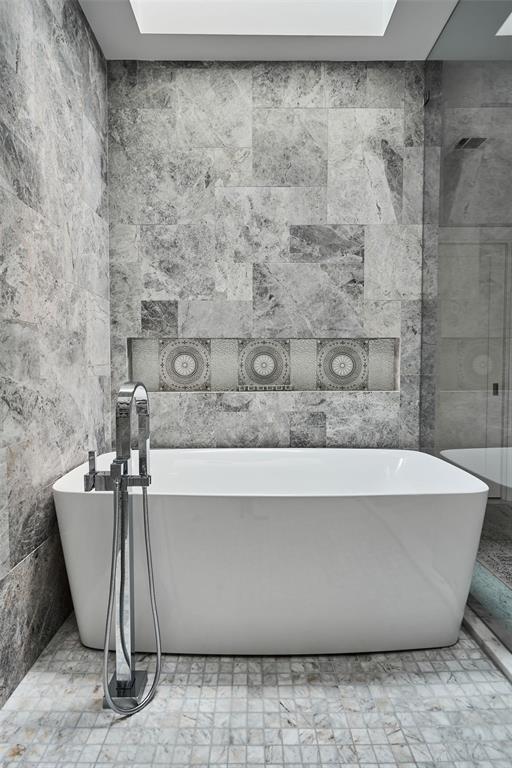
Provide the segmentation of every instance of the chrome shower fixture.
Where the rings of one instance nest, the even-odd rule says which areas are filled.
[[[118,393],[116,407],[116,456],[107,472],[96,471],[95,451],[89,452],[89,472],[84,477],[84,491],[112,491],[114,517],[110,585],[105,633],[103,674],[104,706],[121,715],[135,714],[147,705],[155,695],[161,673],[161,643],[155,594],[149,523],[147,488],[151,482],[149,471],[150,437],[150,421],[148,392],[143,384],[128,382],[123,385]],[[155,676],[148,694],[144,697],[144,693],[147,683],[147,672],[135,669],[134,661],[133,538],[133,497],[131,491],[134,487],[141,487],[144,522],[145,541],[150,599],[154,625],[157,656]],[[138,420],[138,474],[132,474],[131,431],[131,417],[134,404]],[[115,609],[115,672],[108,682],[108,658],[114,605]]]

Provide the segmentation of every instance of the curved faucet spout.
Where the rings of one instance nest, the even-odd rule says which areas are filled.
[[[139,475],[149,475],[150,425],[149,396],[145,386],[140,382],[126,382],[121,387],[117,395],[116,408],[116,464],[130,461],[132,440],[131,429],[131,415],[134,403],[138,417]]]

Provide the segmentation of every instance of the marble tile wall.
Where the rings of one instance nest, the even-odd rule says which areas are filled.
[[[109,271],[106,172],[107,128],[106,65],[76,0],[0,0],[0,361],[1,434],[0,443],[0,703],[4,701],[71,609],[50,486],[59,475],[84,460],[88,447],[104,450],[110,441]]]
[[[129,374],[128,339],[363,339],[393,338],[399,340],[399,374],[397,391],[339,392],[159,392],[152,395],[154,437],[156,445],[381,445],[417,448],[419,439],[419,389],[421,325],[423,133],[423,63],[191,63],[109,62],[109,167],[112,383],[114,390]]]

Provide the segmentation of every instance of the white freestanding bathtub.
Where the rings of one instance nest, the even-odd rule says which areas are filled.
[[[150,518],[163,651],[193,654],[328,654],[446,646],[457,640],[475,560],[487,498],[487,487],[479,480],[443,460],[413,451],[332,449],[194,449],[151,451]],[[86,463],[61,478],[54,486],[58,520],[81,640],[87,646],[102,648],[107,598],[112,532],[112,493],[82,490]],[[136,650],[154,651],[146,578],[140,489],[134,491]],[[113,453],[98,458],[98,469],[108,469]]]

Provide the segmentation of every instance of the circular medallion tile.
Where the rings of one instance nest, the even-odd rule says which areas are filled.
[[[363,389],[367,386],[368,372],[368,357],[367,342],[346,340],[342,341],[319,341],[317,357],[317,381],[320,389]]]
[[[284,342],[271,340],[247,341],[240,342],[239,351],[239,386],[272,387],[289,385],[289,372],[290,368],[288,344]]]
[[[160,380],[161,388],[175,391],[186,390],[209,390],[210,374],[210,355],[209,342],[194,340],[161,341],[160,360]]]

